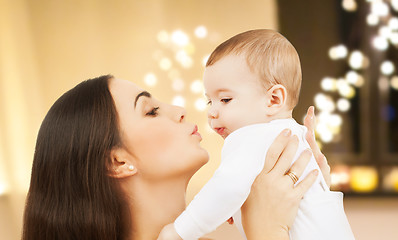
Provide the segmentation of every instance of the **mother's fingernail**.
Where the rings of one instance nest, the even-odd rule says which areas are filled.
[[[313,119],[314,117],[315,111],[314,110],[314,106],[310,106],[311,116],[310,114],[310,119]]]
[[[289,129],[285,129],[283,132],[284,136],[288,137],[289,136],[291,135],[291,130]]]

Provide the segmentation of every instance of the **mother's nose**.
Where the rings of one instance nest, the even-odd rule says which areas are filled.
[[[185,118],[186,114],[186,112],[185,108],[178,106],[173,106],[175,110],[174,109],[175,113],[174,116],[176,120],[176,121],[181,122],[183,122]]]

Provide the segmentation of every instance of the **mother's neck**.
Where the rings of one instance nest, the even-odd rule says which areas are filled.
[[[152,181],[143,179],[137,176],[130,179],[130,181],[124,183],[124,188],[128,195],[129,199],[130,209],[132,221],[131,234],[131,239],[137,240],[144,239],[157,239],[158,235],[163,227],[168,224],[173,222],[182,212],[186,208],[185,195],[188,180],[180,179],[176,179],[160,181]]]

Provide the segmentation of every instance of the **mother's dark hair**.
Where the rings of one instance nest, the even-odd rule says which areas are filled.
[[[119,133],[117,112],[108,86],[112,76],[108,75],[85,81],[68,91],[56,101],[47,114],[40,128],[37,140],[33,163],[30,187],[27,198],[24,216],[23,235],[22,240],[71,239],[94,239],[99,240],[127,239],[130,215],[127,202],[116,180],[108,175],[111,168],[110,150],[121,145]]]

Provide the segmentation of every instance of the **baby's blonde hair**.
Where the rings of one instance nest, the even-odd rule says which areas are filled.
[[[291,43],[283,36],[279,33],[275,31],[267,29],[260,29],[258,30],[252,30],[238,34],[219,45],[211,54],[206,64],[206,67],[213,65],[222,58],[228,55],[233,54],[239,55],[244,53],[248,66],[251,71],[259,76],[262,84],[266,90],[274,85],[279,84],[283,85],[287,90],[288,95],[287,104],[292,110],[298,102],[302,78],[300,60],[297,52]]]

